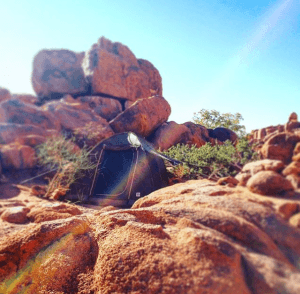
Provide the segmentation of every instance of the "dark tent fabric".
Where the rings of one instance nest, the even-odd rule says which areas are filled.
[[[168,182],[167,174],[164,159],[169,161],[173,164],[178,164],[179,162],[164,155],[156,151],[151,144],[144,139],[131,132],[115,135],[101,142],[91,153],[91,161],[96,164],[95,170],[90,170],[87,175],[71,188],[71,194],[79,193],[86,196],[85,201],[93,205],[110,205],[126,207],[130,206],[138,199],[156,190],[167,186]]]

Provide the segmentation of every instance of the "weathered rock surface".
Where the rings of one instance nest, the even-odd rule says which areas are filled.
[[[284,166],[283,162],[279,160],[266,159],[262,160],[261,160],[248,163],[242,167],[242,172],[249,173],[252,175],[256,174],[257,172],[264,171],[270,171],[279,172],[283,170]]]
[[[122,112],[122,107],[121,103],[117,100],[99,96],[84,96],[82,97],[76,98],[82,102],[82,103],[86,103],[92,109],[100,116],[108,121],[112,120],[114,118],[120,113]]]
[[[7,100],[11,98],[11,94],[9,90],[4,88],[0,87],[0,102]]]
[[[81,64],[85,53],[76,53],[69,50],[41,50],[34,58],[33,64],[32,81],[33,88],[37,95],[41,98],[47,97],[51,100],[51,95],[60,94],[78,94],[86,92],[87,86]]]
[[[255,130],[251,131],[250,139],[254,142],[258,143],[262,143],[267,141],[271,136],[284,132],[292,132],[295,130],[300,128],[300,124],[298,121],[298,115],[294,112],[292,113],[291,113],[286,124],[283,125],[271,126],[257,130]]]
[[[298,214],[293,215],[290,219],[289,221],[291,225],[297,228],[300,228],[300,213],[296,213]]]
[[[240,173],[234,177],[239,181],[239,185],[243,186],[247,186],[246,185],[249,179],[257,173],[261,171],[272,171],[280,173],[283,169],[284,168],[284,164],[281,160],[263,159],[265,160],[260,160],[248,163],[244,165]]]
[[[109,124],[115,133],[118,133],[130,131],[142,136],[147,137],[158,127],[163,123],[166,122],[171,112],[170,104],[162,97],[156,96],[152,97],[138,100],[132,105],[112,120]]]
[[[231,188],[227,186],[220,186],[208,180],[195,180],[161,189],[137,201],[131,209],[115,209],[111,206],[98,211],[68,204],[51,202],[34,196],[24,191],[12,198],[0,200],[0,213],[14,207],[26,212],[27,221],[22,224],[10,223],[0,217],[0,269],[0,293],[17,293],[25,289],[29,293],[229,293],[275,293],[283,293],[298,294],[300,290],[300,270],[299,266],[300,250],[299,212],[300,198],[288,199],[261,196],[250,192],[244,187]],[[0,198],[6,193],[2,188]]]
[[[11,99],[15,99],[23,102],[28,104],[32,104],[34,105],[39,101],[38,97],[33,95],[27,94],[13,94],[11,98]]]
[[[160,75],[157,69],[148,61],[141,59],[137,59],[127,46],[117,42],[114,43],[103,37],[101,37],[96,45],[95,43],[90,50],[86,54],[83,63],[83,67],[85,75],[91,84],[92,88],[92,93],[100,93],[109,95],[134,101],[140,98],[146,98],[152,96],[153,94],[162,95],[162,84]]]
[[[8,144],[16,141],[17,139],[33,135],[38,136],[47,136],[51,135],[51,134],[40,127],[32,125],[26,125],[11,123],[0,123],[0,144]]]
[[[189,144],[191,145],[195,145],[198,147],[200,147],[204,145],[208,142],[210,141],[210,139],[208,131],[204,126],[190,122],[187,122],[183,124],[188,127],[190,129],[191,133],[189,140]]]
[[[26,125],[31,125],[43,128],[45,130],[53,129],[56,130],[60,130],[60,126],[55,117],[50,113],[44,110],[39,107],[29,104],[27,104],[19,100],[14,99],[10,99],[0,103],[0,123],[10,123]]]
[[[300,142],[300,136],[295,134],[283,132],[284,133],[279,133],[274,135],[267,140],[264,144],[261,149],[261,153],[264,158],[281,160],[285,163],[289,163],[291,160],[293,155],[293,151],[297,143]]]
[[[224,141],[229,140],[233,143],[236,142],[238,138],[235,132],[229,129],[222,127],[217,127],[219,128],[214,128],[216,129],[209,130],[209,136],[212,138],[216,139],[221,142],[226,142]]]
[[[21,224],[25,223],[28,221],[27,214],[30,210],[29,208],[22,206],[17,206],[15,207],[10,207],[5,209],[1,215],[1,219],[10,223]]]
[[[283,175],[286,176],[293,174],[296,175],[300,175],[300,162],[294,161],[292,162],[286,167],[285,168],[282,172]]]
[[[162,151],[166,150],[171,147],[181,143],[186,144],[189,139],[191,135],[189,128],[184,125],[180,124],[178,124],[173,121],[169,121],[171,122],[166,122],[156,129],[150,137],[148,137],[148,140],[153,144],[156,149],[160,149]]]
[[[290,181],[285,178],[279,174],[273,171],[260,171],[250,178],[247,183],[247,186],[250,191],[263,195],[279,195],[283,196],[289,192],[293,191],[294,189]]]
[[[107,121],[95,113],[88,105],[78,102],[70,103],[63,100],[59,101],[52,101],[45,104],[42,108],[45,112],[50,114],[55,117],[56,123],[59,124],[62,129],[74,131],[76,129],[85,127],[87,124],[95,122],[100,124],[98,125],[105,125],[108,127]]]
[[[10,143],[12,144],[5,145],[0,148],[1,156],[1,163],[3,168],[6,169],[12,169],[14,170],[31,168],[35,167],[36,163],[36,157],[35,150],[29,146],[23,145],[21,145],[17,143]]]

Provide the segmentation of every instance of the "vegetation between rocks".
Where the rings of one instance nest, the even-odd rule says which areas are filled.
[[[211,110],[201,109],[199,112],[195,113],[193,119],[196,124],[200,124],[207,128],[211,128],[224,127],[236,132],[239,137],[238,143],[235,145],[228,140],[221,145],[217,144],[214,147],[211,143],[207,143],[203,146],[199,148],[192,146],[181,144],[173,146],[163,153],[169,156],[180,161],[184,161],[184,165],[176,167],[170,170],[173,175],[178,178],[195,179],[199,177],[206,177],[210,179],[216,179],[227,176],[234,176],[241,170],[242,166],[251,161],[258,160],[259,158],[258,154],[254,151],[247,138],[244,126],[239,123],[244,119],[240,113],[233,114],[229,113],[221,113],[215,110]]]
[[[95,164],[91,163],[89,156],[91,149],[84,146],[81,150],[74,142],[74,139],[67,139],[61,135],[62,136],[47,139],[46,142],[36,147],[37,154],[37,158],[39,165],[55,172],[54,176],[50,179],[49,177],[49,183],[45,197],[49,196],[53,192],[58,189],[64,194],[69,189],[70,185],[83,176],[85,171],[95,168]]]
[[[173,146],[163,153],[168,156],[180,161],[184,161],[184,165],[175,167],[169,171],[176,177],[190,179],[195,179],[199,177],[206,177],[210,179],[217,179],[221,177],[236,175],[241,169],[244,164],[258,159],[258,154],[252,150],[251,146],[246,138],[241,138],[235,147],[230,141],[226,141],[223,145],[218,145],[212,146],[212,144],[208,143],[198,149],[195,145],[192,146],[180,144]]]

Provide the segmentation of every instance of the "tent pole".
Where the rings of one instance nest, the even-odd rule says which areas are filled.
[[[97,163],[95,170],[94,176],[90,191],[89,196],[90,198],[93,189],[94,187],[94,185],[97,173],[98,168],[100,161],[100,160],[102,157],[103,152],[106,147],[106,145],[104,144],[99,157]]]

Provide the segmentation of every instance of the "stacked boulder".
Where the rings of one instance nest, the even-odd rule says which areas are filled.
[[[297,120],[297,113],[292,113],[289,118],[289,120],[284,127],[283,131],[279,132],[279,129],[265,137],[265,140],[259,150],[262,160],[246,164],[236,178],[239,182],[239,185],[247,186],[250,191],[263,195],[267,195],[292,196],[300,187],[300,124]]]
[[[171,111],[170,105],[162,96],[162,80],[158,70],[148,61],[143,59],[137,59],[128,47],[120,43],[101,37],[87,52],[76,53],[69,50],[42,50],[35,57],[33,62],[32,81],[33,88],[37,95],[13,95],[6,89],[0,87],[0,145],[3,169],[22,169],[35,167],[35,154],[34,147],[49,138],[65,132],[76,137],[79,146],[95,144],[117,133],[132,131],[148,139],[157,148],[164,150],[179,143],[201,146],[208,142],[220,144],[227,139],[233,141],[237,138],[235,134],[226,129],[218,130],[208,130],[204,127],[190,122],[183,124],[168,121]]]

